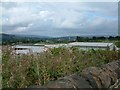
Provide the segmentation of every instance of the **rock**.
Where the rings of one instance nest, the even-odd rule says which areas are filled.
[[[25,88],[25,90],[49,90],[44,86],[39,86],[36,85],[32,86],[28,87],[30,88]],[[24,90],[23,88],[22,90]]]
[[[61,78],[58,80],[54,82],[50,82],[47,86],[47,88],[72,88],[76,90],[76,89],[81,88],[91,88],[91,87],[87,81],[83,78],[81,77],[77,74],[75,74]]]
[[[99,67],[90,67],[83,70],[81,74],[82,76],[83,77],[88,81],[93,88],[108,88],[112,85],[116,83],[114,82],[118,81],[116,80],[119,79],[120,75],[120,61],[114,61],[105,65],[102,65],[104,66],[97,68]]]
[[[101,69],[101,71],[98,77],[99,77],[99,80],[100,78],[102,88],[108,88],[111,84],[111,77],[110,77],[108,72],[106,71],[108,70],[105,70]]]
[[[81,73],[81,76],[85,78],[86,80],[87,81],[88,81],[93,88],[101,88],[102,87],[101,84],[101,80],[100,82],[98,75],[99,77],[100,71],[98,68],[94,67],[91,67],[89,68],[84,69]]]
[[[105,68],[113,73],[113,72],[116,73],[118,79],[119,77],[120,79],[120,60],[116,61],[114,61],[103,66],[103,68]]]
[[[73,74],[65,77],[59,78],[58,80],[54,81],[51,82],[46,85],[46,88],[43,88],[45,89],[47,88],[49,90],[55,90],[57,88],[62,89],[60,88],[64,89],[68,88],[73,90],[77,90],[79,89],[81,90],[87,88],[105,88],[109,89],[116,88],[120,88],[120,60],[116,61],[114,61],[105,65],[104,65],[101,67],[91,67],[84,69],[81,73],[81,75],[77,74]],[[38,88],[37,90],[39,90]]]

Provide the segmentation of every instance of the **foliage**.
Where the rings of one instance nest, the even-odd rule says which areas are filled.
[[[100,66],[109,62],[120,59],[120,55],[119,57],[120,51],[99,50],[92,50],[84,51],[80,50],[77,48],[55,48],[50,50],[43,53],[37,54],[17,55],[14,53],[10,46],[3,46],[2,55],[2,71],[3,81],[3,88],[10,88],[8,87],[15,88],[24,88],[28,87],[32,85],[42,85],[46,84],[50,81],[58,79],[59,77],[63,77],[63,76],[72,74],[76,72],[81,72],[81,70],[87,67],[94,66]]]
[[[120,41],[120,36],[108,36],[110,37],[104,36],[93,36],[89,37],[89,36],[84,37],[80,36],[72,36],[66,37],[68,36],[64,37],[42,37],[36,36],[34,37],[30,36],[26,36],[22,35],[24,36],[14,35],[4,34],[0,34],[1,38],[0,43],[0,45],[6,45],[21,44],[29,44],[42,43],[40,44],[44,43],[47,44],[62,43],[69,43],[74,41],[83,42],[103,42],[107,41],[107,42],[111,41],[109,42],[113,41],[112,42],[116,41]],[[118,43],[117,44],[119,47]]]
[[[120,41],[117,41],[115,42],[116,46],[120,48]]]

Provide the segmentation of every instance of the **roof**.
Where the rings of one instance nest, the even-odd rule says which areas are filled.
[[[85,46],[98,47],[105,47],[113,45],[113,43],[107,43],[95,42],[75,42],[67,44],[70,46]]]
[[[38,47],[36,46],[28,45],[30,46],[26,45],[15,45],[11,47],[16,48],[31,48]]]
[[[50,45],[45,45],[46,47],[51,48],[56,48],[68,45],[66,44],[48,44]]]
[[[41,44],[38,43],[34,44],[34,46],[45,46],[45,44]]]

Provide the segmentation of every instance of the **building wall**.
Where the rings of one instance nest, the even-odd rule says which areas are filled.
[[[83,46],[85,47],[81,46],[83,47],[79,46],[75,46],[76,47],[80,49],[81,50],[91,50],[89,49],[99,50],[97,49],[105,50],[108,48],[104,47],[93,47]],[[74,46],[73,46],[73,47],[74,47]]]
[[[114,44],[112,44],[108,46],[103,46],[105,47],[101,46],[82,46],[76,45],[78,46],[74,45],[70,45],[70,47],[76,47],[80,49],[81,50],[91,50],[89,49],[99,50],[97,49],[105,50],[109,49],[110,50],[117,50],[117,46]]]

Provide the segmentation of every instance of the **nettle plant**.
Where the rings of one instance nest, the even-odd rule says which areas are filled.
[[[80,50],[77,48],[71,47],[73,48],[62,48],[64,47],[58,48],[54,48],[48,51],[38,54],[25,54],[17,55],[14,53],[10,53],[13,51],[11,47],[12,46],[3,46],[2,55],[2,82],[3,88],[10,88],[8,87],[15,88],[23,88],[28,87],[32,85],[42,85],[46,84],[50,81],[56,80],[57,79],[66,75],[69,75],[77,72],[80,73],[84,68],[92,66],[100,66],[109,62],[120,59],[120,55],[119,57],[120,51],[101,50],[88,50],[86,51]]]

